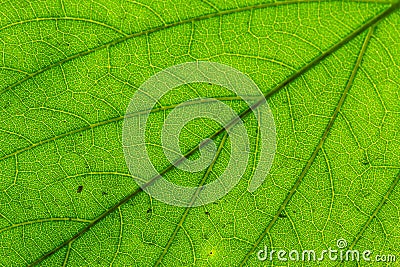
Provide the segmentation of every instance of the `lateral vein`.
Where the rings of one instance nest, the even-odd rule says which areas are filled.
[[[333,125],[345,101],[349,91],[351,87],[360,65],[372,35],[374,28],[375,27],[371,27],[368,32],[361,49],[355,65],[352,72],[348,82],[335,110],[324,131],[320,140],[311,156],[306,165],[303,169],[300,175],[297,179],[295,183],[290,190],[288,194],[272,219],[255,243],[251,249],[246,255],[242,262],[241,262],[240,266],[244,266],[244,265],[267,234],[273,226],[278,219],[283,210],[285,209],[292,197],[296,192],[300,185],[303,179],[306,175],[326,140]]]
[[[252,107],[247,109],[239,115],[240,120],[248,115],[251,111],[253,109],[264,103],[265,99],[268,99],[278,92],[287,85],[316,65],[331,54],[336,51],[351,40],[363,32],[395,11],[400,5],[400,1],[373,18],[332,47],[324,53],[317,57],[304,67],[286,79],[276,87],[264,95],[265,98],[262,99]],[[119,202],[103,213],[92,222],[72,237],[39,258],[27,266],[35,266],[44,260],[57,252],[70,243],[86,233],[95,225],[111,213],[126,203],[131,199],[144,190],[140,188],[135,190],[130,194],[125,197]],[[159,174],[152,179],[149,183],[143,186],[144,187],[150,186],[166,173],[173,169],[176,163],[170,165]],[[197,145],[184,156],[185,157],[192,155],[200,149],[200,145]],[[225,131],[225,127],[223,127],[214,134],[210,136],[210,140],[214,138]],[[231,122],[234,124],[239,121],[235,120]],[[206,145],[205,141],[202,145]]]

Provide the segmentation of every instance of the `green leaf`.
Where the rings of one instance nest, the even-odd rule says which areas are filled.
[[[271,250],[322,250],[337,247],[337,241],[343,239],[348,242],[347,249],[372,250],[371,262],[360,261],[359,265],[377,265],[375,255],[395,255],[400,259],[400,188],[400,130],[400,2],[363,0],[345,1],[324,1],[302,0],[269,2],[245,1],[105,1],[50,0],[46,1],[1,1],[0,6],[0,266],[230,266],[321,265],[320,262],[286,262],[275,259],[261,262],[256,253],[266,246]],[[272,168],[261,187],[251,194],[247,189],[259,157],[259,132],[257,120],[244,101],[227,89],[210,84],[193,84],[176,88],[163,97],[151,112],[146,138],[149,155],[157,170],[173,183],[189,186],[203,185],[218,178],[224,170],[230,155],[230,138],[215,121],[198,119],[187,124],[179,135],[181,149],[191,159],[199,158],[198,145],[205,138],[212,137],[217,147],[217,156],[209,167],[200,172],[190,173],[174,168],[164,155],[160,138],[163,122],[171,110],[181,103],[199,97],[215,98],[227,104],[241,116],[250,137],[251,156],[244,176],[236,187],[220,200],[204,206],[189,208],[170,206],[154,199],[140,189],[126,167],[122,143],[122,126],[126,108],[138,87],[157,72],[180,63],[202,60],[221,63],[240,70],[253,80],[265,95],[275,119],[277,138],[277,150]],[[332,261],[325,259],[322,266],[357,266],[356,262]]]

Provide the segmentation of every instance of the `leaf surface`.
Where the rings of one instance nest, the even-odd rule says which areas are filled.
[[[283,265],[279,260],[260,262],[255,254],[266,246],[277,251],[313,249],[317,251],[336,247],[337,240],[346,239],[349,248],[373,251],[374,255],[400,255],[399,230],[400,126],[400,3],[384,1],[320,1],[304,0],[271,2],[241,1],[91,1],[62,0],[58,1],[4,1],[0,3],[0,199],[0,265],[5,266],[238,266]],[[164,119],[180,103],[198,97],[212,97],[224,102],[241,115],[250,137],[251,155],[245,175],[237,186],[219,201],[202,207],[186,208],[170,206],[153,199],[139,188],[126,167],[122,146],[122,125],[127,105],[139,86],[157,72],[176,64],[199,60],[217,62],[236,68],[250,77],[265,95],[274,116],[277,135],[277,151],[271,170],[262,186],[252,193],[247,191],[259,154],[259,135],[256,119],[242,100],[227,89],[207,84],[193,84],[177,88],[164,96],[151,112],[146,138],[149,155],[157,170],[173,183],[196,186],[215,181],[224,170],[230,155],[230,139],[217,123],[210,120],[195,120],[185,126],[179,136],[181,150],[195,158],[199,156],[197,146],[204,138],[213,137],[218,148],[217,155],[208,169],[197,173],[189,173],[173,168],[163,154],[160,136]],[[341,264],[351,266],[356,263],[327,261],[326,266]]]

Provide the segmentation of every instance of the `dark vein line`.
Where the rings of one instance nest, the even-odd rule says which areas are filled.
[[[148,182],[148,183],[143,185],[142,187],[135,190],[130,194],[125,197],[111,208],[92,221],[92,222],[72,237],[64,242],[60,245],[42,256],[32,263],[27,266],[34,266],[38,264],[47,258],[54,254],[60,250],[64,247],[70,244],[87,232],[100,221],[113,212],[126,203],[145,189],[153,184],[160,178],[168,172],[173,169],[178,165],[198,151],[209,143],[211,139],[213,139],[219,135],[223,131],[219,131],[212,135],[211,135],[207,142],[203,142],[189,151],[181,158],[176,161],[172,164],[171,164]]]
[[[57,135],[47,139],[42,140],[29,146],[19,149],[9,154],[0,157],[0,161],[1,161],[19,154],[32,149],[39,146],[55,141],[64,137],[78,133],[115,122],[121,121],[125,118],[128,118],[141,115],[147,113],[148,109],[134,113],[125,115],[126,116],[119,116],[106,120],[97,122],[59,135]],[[169,110],[174,108],[179,104],[173,104],[171,105],[165,106],[158,108],[151,109],[150,113],[154,113]],[[215,97],[214,99],[225,101],[242,100],[238,97]],[[198,102],[193,100],[194,101],[187,101],[182,105],[190,105],[195,104]],[[16,132],[12,134],[17,135]]]
[[[275,6],[295,4],[303,3],[320,2],[329,2],[329,0],[322,1],[320,0],[294,0],[290,1],[286,1],[270,3],[249,6],[212,13],[206,15],[195,17],[180,21],[160,26],[143,31],[127,35],[104,44],[78,53],[65,58],[57,62],[51,64],[28,75],[22,79],[0,90],[0,94],[10,90],[30,79],[46,71],[70,61],[80,57],[82,57],[103,49],[109,47],[111,47],[130,39],[137,37],[143,36],[177,26],[191,23],[208,19],[241,12]]]
[[[400,6],[400,2],[395,4],[380,14],[376,16],[346,37],[341,41],[314,59],[309,64],[287,78],[275,88],[264,95],[265,98],[261,99],[258,103],[242,112],[238,117],[242,119],[250,113],[252,109],[261,105],[264,101],[272,96],[294,80],[303,74],[340,48],[354,38],[373,25],[386,17],[395,11]],[[140,188],[135,190],[98,217],[91,223],[76,234],[52,250],[43,255],[28,266],[35,266],[81,236],[90,230],[90,229],[107,216],[126,203],[131,199],[144,190]],[[183,160],[198,151],[203,146],[207,145],[209,142],[204,142],[195,147],[191,150],[179,160],[170,165],[159,174],[153,178],[150,182],[143,186],[145,188],[152,185],[154,183],[166,173],[174,168],[176,164],[178,164]],[[224,126],[214,134],[210,136],[209,140],[211,140],[226,130]],[[233,120],[226,128],[235,124],[238,120]]]
[[[22,226],[30,225],[38,223],[55,222],[61,222],[70,221],[82,223],[88,223],[92,221],[90,220],[89,220],[78,218],[62,217],[58,217],[58,218],[38,219],[30,221],[27,221],[19,223],[13,224],[4,228],[0,229],[0,234],[6,231]]]
[[[381,14],[375,17],[358,29],[350,34],[340,42],[324,53],[319,57],[315,58],[312,62],[301,69],[297,72],[293,74],[287,79],[277,87],[273,90],[265,97],[267,98],[275,93],[275,91],[278,91],[294,80],[305,72],[312,68],[325,58],[349,41],[376,22],[383,18],[392,13],[395,5],[394,5]],[[0,157],[0,161],[11,157],[31,149],[38,146],[51,142],[64,137],[100,126],[119,121],[123,120],[124,116],[119,116],[114,118],[113,118],[90,125],[68,132],[53,137],[45,140],[43,140],[28,147],[22,148],[2,157]],[[286,4],[291,3],[295,3],[296,1],[292,1],[288,2],[281,2]],[[11,87],[15,87],[12,84]],[[305,2],[303,1],[298,1],[299,2]]]
[[[353,249],[362,236],[369,226],[374,218],[376,218],[376,217],[389,198],[392,193],[399,182],[400,180],[400,173],[399,173],[394,180],[386,193],[379,204],[358,233],[348,249],[349,250],[353,250]],[[341,261],[337,266],[341,265],[344,261]]]
[[[197,190],[196,191],[191,200],[189,207],[186,208],[185,211],[171,236],[166,245],[162,253],[159,257],[154,265],[155,266],[159,266],[161,263],[164,257],[168,251],[179,230],[183,227],[183,224],[187,217],[191,209],[191,207],[197,198],[202,188],[202,187],[205,183],[215,164],[215,163],[219,156],[227,139],[227,134],[226,131],[216,153],[212,162],[209,166],[200,183]]]
[[[240,266],[244,266],[244,265],[271,229],[277,220],[288,204],[292,197],[296,192],[300,185],[303,179],[306,175],[326,140],[335,121],[339,114],[340,110],[343,105],[354,80],[365,53],[373,32],[374,27],[371,27],[368,32],[363,44],[356,62],[350,77],[343,93],[336,107],[332,116],[325,129],[319,142],[303,170],[292,187],[281,205],[275,215],[267,226],[261,234],[243,260],[240,264]]]
[[[0,27],[0,31],[2,31],[8,28],[18,25],[22,25],[26,23],[36,22],[49,21],[69,21],[86,22],[105,27],[106,28],[110,29],[122,35],[126,36],[129,35],[125,33],[117,28],[102,22],[90,19],[85,18],[73,17],[42,17],[40,18],[31,19],[20,21],[19,21]]]

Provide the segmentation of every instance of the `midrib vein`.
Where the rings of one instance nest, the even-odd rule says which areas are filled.
[[[340,99],[334,111],[332,116],[327,125],[324,131],[320,140],[304,168],[281,205],[275,215],[256,241],[239,266],[243,266],[254,252],[259,245],[278,219],[280,214],[282,213],[295,193],[299,187],[303,179],[306,175],[326,140],[333,125],[346,99],[362,60],[372,35],[374,27],[371,27],[368,32],[356,61],[356,62],[346,86]]]
[[[267,99],[274,95],[287,85],[306,72],[354,38],[369,28],[395,11],[400,6],[400,2],[393,4],[393,5],[367,22],[328,50],[317,57],[304,67],[286,79],[271,91],[263,96]],[[91,223],[80,231],[75,235],[52,250],[43,255],[28,266],[35,266],[60,250],[83,235],[99,222],[138,194],[144,190],[140,188],[135,190],[98,217]],[[170,165],[159,174],[152,179],[149,183],[143,186],[144,187],[150,186],[166,173],[173,169],[175,164],[176,163]],[[198,144],[184,156],[187,157],[199,150],[200,146]],[[252,109],[250,107],[238,116],[242,119],[250,113]],[[219,131],[212,135],[210,139],[214,138],[226,130],[223,126]],[[261,99],[258,103],[255,104],[256,108],[266,100]],[[206,143],[202,144],[206,146]]]

